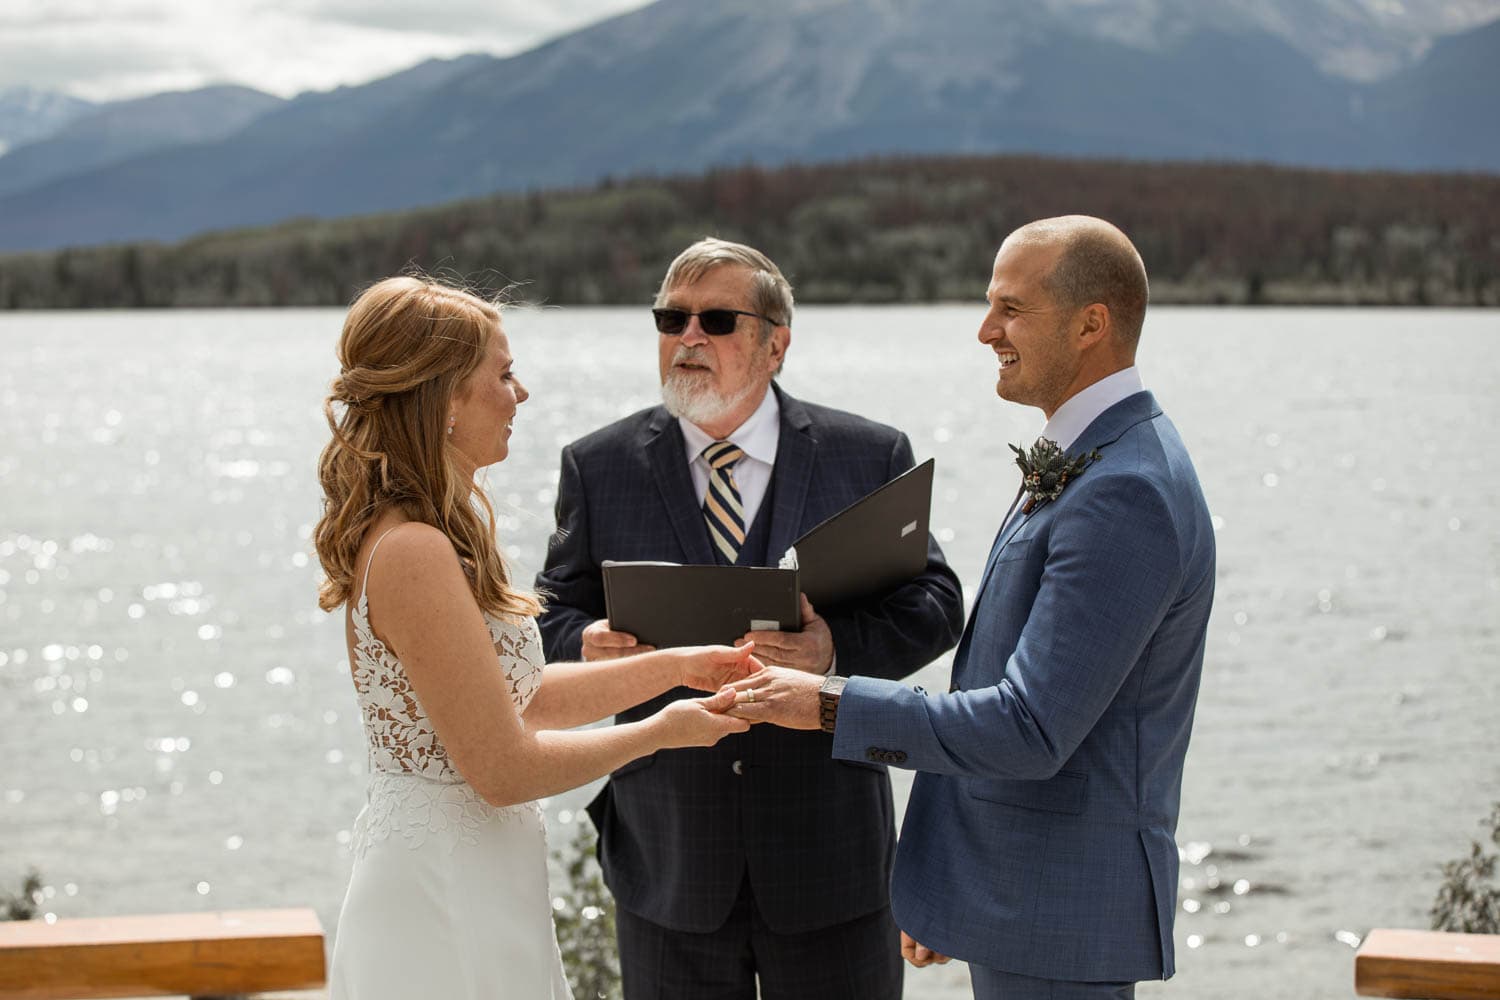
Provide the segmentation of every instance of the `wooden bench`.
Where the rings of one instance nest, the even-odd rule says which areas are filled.
[[[1361,996],[1439,1000],[1497,1000],[1500,996],[1500,935],[1467,934],[1412,930],[1374,929],[1366,936],[1355,958],[1355,990]]]
[[[185,995],[194,997],[239,996],[276,990],[305,990],[323,986],[326,975],[323,932],[315,912],[309,909],[279,909],[60,920],[50,924],[39,920],[0,923],[0,1000],[28,1000]]]

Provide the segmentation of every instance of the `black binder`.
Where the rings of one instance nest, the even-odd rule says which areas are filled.
[[[659,647],[708,644],[730,644],[752,630],[800,631],[800,605],[796,570],[718,565],[684,565],[668,563],[604,561],[603,570],[607,615],[613,629],[633,633],[640,642]]]
[[[859,500],[802,535],[783,558],[781,568],[605,561],[602,566],[607,615],[613,629],[632,633],[643,643],[659,647],[720,643],[731,644],[750,630],[800,631],[799,592],[805,592],[819,612],[887,591],[919,575],[926,567],[934,460],[929,459]]]
[[[800,587],[816,610],[835,608],[842,604],[887,591],[918,576],[927,566],[931,497],[935,460],[928,459],[807,532],[792,546],[800,572]]]

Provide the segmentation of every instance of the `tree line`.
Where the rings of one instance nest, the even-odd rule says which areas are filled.
[[[372,281],[412,267],[464,277],[483,286],[520,284],[523,299],[554,304],[623,304],[649,301],[669,260],[687,244],[709,233],[755,245],[782,265],[802,302],[881,303],[982,299],[993,253],[1006,232],[1031,219],[1074,212],[1101,216],[1121,226],[1143,252],[1156,302],[1228,304],[1500,305],[1500,175],[1346,172],[1246,164],[1122,162],[1010,156],[869,159],[817,166],[721,168],[698,175],[609,179],[589,188],[507,194],[396,213],[329,220],[299,219],[270,227],[218,232],[172,244],[138,243],[0,256],[0,309],[345,305]]]

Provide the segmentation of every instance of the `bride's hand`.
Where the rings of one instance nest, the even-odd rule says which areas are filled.
[[[713,695],[703,698],[678,700],[668,705],[653,717],[658,726],[662,749],[711,746],[727,735],[748,730],[750,723],[723,713],[735,704],[736,692],[731,688],[724,688]]]
[[[762,669],[762,662],[751,654],[755,643],[747,643],[741,647],[716,646],[687,647],[678,651],[682,658],[681,671],[681,685],[698,690],[715,692]]]

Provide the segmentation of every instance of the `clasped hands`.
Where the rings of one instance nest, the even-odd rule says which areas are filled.
[[[805,595],[800,595],[802,632],[750,631],[735,641],[734,646],[741,654],[750,645],[754,656],[729,655],[726,646],[684,650],[683,685],[711,692],[732,685],[736,691],[735,701],[728,713],[752,722],[767,722],[793,729],[819,729],[818,691],[834,657],[832,634],[825,619],[818,615]],[[655,647],[639,643],[633,634],[612,630],[608,620],[597,620],[584,629],[582,635],[582,658],[589,661],[621,657],[652,651]]]
[[[825,622],[802,593],[801,597],[802,631],[749,631],[733,643],[739,650],[750,644],[754,649],[753,667],[769,664],[820,679],[834,663],[834,637]],[[601,618],[582,629],[582,660],[612,660],[654,650],[655,646],[647,645],[624,631],[616,631],[609,627],[609,619]],[[715,661],[714,647],[694,649],[692,656],[707,661],[702,664],[684,664],[682,684],[700,691],[712,691],[745,678],[744,669],[735,670],[719,656]],[[814,703],[810,729],[817,728],[816,684],[813,688]],[[779,724],[779,719],[762,713],[752,720]],[[755,700],[741,691],[739,700]]]
[[[824,618],[818,615],[804,594],[800,598],[802,631],[798,632],[772,631],[750,631],[735,641],[736,648],[754,642],[757,658],[767,663],[816,674],[825,674],[833,662],[834,651],[832,634]],[[640,643],[632,633],[612,630],[607,618],[593,622],[584,628],[581,638],[583,660],[590,661],[622,657],[655,650],[654,646]]]

